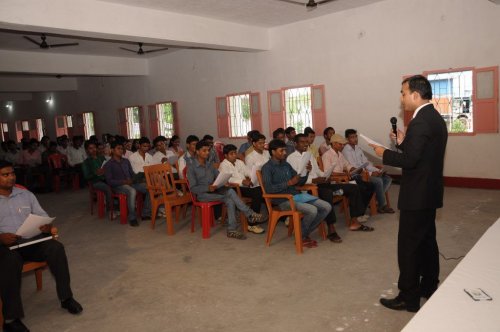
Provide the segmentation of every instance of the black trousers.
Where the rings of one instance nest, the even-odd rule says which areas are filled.
[[[21,286],[21,276],[24,261],[47,261],[49,268],[55,279],[58,297],[61,301],[72,297],[72,292],[70,286],[70,278],[66,254],[63,246],[60,242],[53,240],[46,241],[18,249],[12,250],[0,244],[0,293],[3,304],[3,311],[4,319],[15,319],[24,317],[24,313],[22,303],[20,290]]]
[[[257,213],[260,213],[261,207],[263,200],[262,191],[260,187],[240,187],[240,189],[242,196],[246,197],[251,198],[251,206],[250,206],[253,211]]]
[[[363,202],[365,206],[365,210],[368,205],[375,190],[375,187],[373,183],[365,181],[363,181],[361,175],[354,175],[353,178],[358,186]]]
[[[333,191],[341,189],[343,190],[344,194],[349,200],[349,206],[350,214],[351,218],[361,216],[365,213],[367,205],[364,201],[359,188],[357,184],[343,183],[330,184],[328,183],[324,183],[322,184],[318,184],[318,189],[320,198],[329,202],[333,202]],[[327,192],[327,196],[321,197],[323,188],[328,188],[331,192],[329,195]]]
[[[400,210],[400,216],[398,238],[398,263],[400,271],[398,286],[400,290],[399,296],[404,300],[410,303],[419,303],[420,293],[432,292],[436,289],[439,282],[439,253],[436,238],[436,230],[435,223],[436,209],[426,209],[424,210]]]

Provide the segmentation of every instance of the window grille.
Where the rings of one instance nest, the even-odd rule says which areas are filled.
[[[312,116],[311,93],[311,87],[302,87],[298,88],[284,89],[286,121],[286,127],[294,127],[298,133],[302,132],[307,126],[312,127]]]
[[[227,98],[229,113],[230,133],[230,137],[245,137],[247,133],[251,130],[251,117],[250,98],[250,94],[241,94],[237,95],[228,96]]]
[[[139,139],[141,136],[140,126],[140,122],[139,107],[135,106],[136,107],[130,107],[126,108],[127,119],[127,123],[129,136],[130,139]]]
[[[158,116],[160,135],[167,137],[172,137],[175,133],[174,124],[174,120],[173,103],[169,102],[167,103],[163,103],[157,104],[158,110]]]

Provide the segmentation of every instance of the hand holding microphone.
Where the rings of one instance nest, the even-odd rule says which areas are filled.
[[[399,145],[403,142],[405,135],[402,131],[397,129],[397,119],[396,117],[392,117],[390,120],[392,128],[392,130],[390,134],[390,138],[397,141],[395,142]]]

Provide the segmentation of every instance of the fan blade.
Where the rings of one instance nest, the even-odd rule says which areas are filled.
[[[322,0],[320,1],[316,1],[316,4],[321,5],[326,3],[336,1],[334,0]]]
[[[167,50],[170,48],[159,48],[161,49],[150,50],[144,51],[144,53],[148,53],[157,52]]]
[[[290,0],[277,0],[279,1],[288,3],[297,5],[304,6],[307,4],[302,2]]]
[[[40,43],[28,36],[23,36],[24,38],[33,43],[39,46],[40,48],[41,44],[42,43]]]
[[[58,47],[75,46],[79,45],[79,43],[65,43],[61,44],[54,44],[48,46],[51,48]]]
[[[119,47],[120,49],[131,52],[136,53],[138,52],[136,50],[132,50],[127,48],[121,47]]]

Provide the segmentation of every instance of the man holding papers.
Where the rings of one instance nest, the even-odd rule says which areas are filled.
[[[210,153],[210,143],[205,141],[201,141],[196,144],[196,157],[187,170],[187,178],[189,182],[189,186],[192,193],[197,195],[197,199],[204,202],[217,201],[223,201],[227,207],[228,217],[227,237],[242,240],[246,239],[245,235],[237,230],[236,212],[236,208],[246,215],[250,223],[257,223],[263,220],[263,216],[251,210],[238,196],[234,190],[224,185],[226,184],[231,176],[229,173],[227,177],[219,176],[219,171],[213,167],[212,163],[206,161]],[[222,177],[226,181],[220,181]],[[223,183],[215,185],[219,181]],[[220,174],[226,175],[224,172]]]
[[[0,287],[1,299],[3,303],[3,314],[5,321],[3,325],[4,331],[30,331],[21,321],[24,315],[20,292],[21,282],[21,275],[24,261],[46,261],[55,279],[58,297],[61,302],[61,307],[73,314],[78,314],[83,310],[80,304],[74,299],[70,285],[70,278],[66,254],[62,244],[54,240],[40,242],[20,248],[11,250],[8,248],[19,242],[22,238],[15,234],[30,214],[47,217],[47,213],[42,209],[34,195],[27,190],[14,187],[16,179],[12,163],[0,160]],[[40,233],[50,234],[51,224],[40,226]]]

